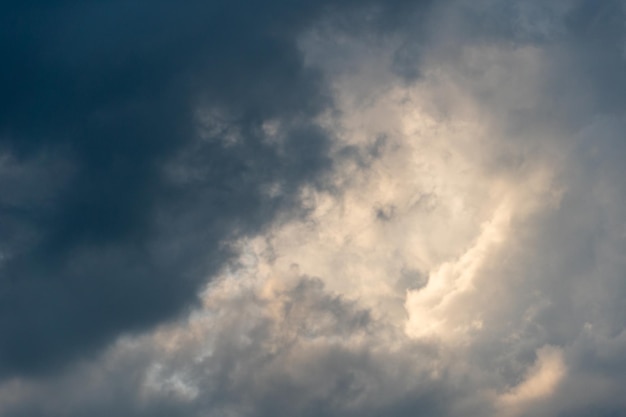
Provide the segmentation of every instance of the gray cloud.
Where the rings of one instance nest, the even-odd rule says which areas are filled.
[[[151,337],[139,343],[120,345],[105,355],[99,364],[80,364],[64,376],[57,377],[52,384],[18,384],[15,388],[16,407],[4,407],[3,414],[9,416],[54,414],[68,416],[124,414],[129,416],[168,415],[232,415],[262,416],[281,415],[401,415],[416,413],[450,414],[451,398],[466,398],[469,393],[454,387],[452,377],[444,377],[438,382],[430,382],[426,374],[420,375],[412,371],[422,367],[413,360],[430,361],[438,355],[432,347],[416,344],[395,352],[387,351],[378,338],[382,329],[368,318],[368,312],[326,290],[319,280],[300,276],[293,285],[269,298],[254,292],[242,291],[234,298],[221,298],[216,310],[207,309],[209,316],[198,316],[188,329],[164,328],[165,340],[182,342],[174,351]],[[29,402],[20,402],[20,395],[29,398]],[[191,330],[196,335],[188,339]]]
[[[328,12],[338,15],[353,9],[352,2],[273,2],[261,5],[238,2],[191,2],[183,6],[167,2],[38,2],[5,3],[2,10],[0,43],[4,52],[0,79],[0,146],[3,150],[2,243],[0,328],[5,336],[0,343],[0,373],[6,375],[46,371],[107,343],[121,332],[141,329],[178,314],[193,301],[198,289],[230,255],[222,246],[226,239],[260,230],[279,211],[297,207],[297,188],[304,183],[319,183],[319,174],[329,167],[329,135],[313,119],[332,104],[320,73],[305,67],[295,40],[299,33]],[[280,124],[281,146],[269,141],[261,126],[268,121]],[[204,136],[199,133],[202,112],[220,116],[206,121]],[[236,144],[228,145],[223,137],[232,130],[240,136]],[[268,194],[265,190],[274,187],[278,192]]]
[[[416,2],[369,3],[335,2],[253,5],[196,2],[180,9],[161,1],[148,11],[136,4],[62,3],[10,7],[0,40],[10,51],[0,111],[4,156],[0,163],[1,233],[0,329],[9,336],[0,342],[0,411],[3,415],[256,416],[490,416],[614,416],[624,414],[625,304],[626,195],[623,134],[626,45],[623,1],[448,1],[415,12]],[[198,290],[216,274],[221,275],[197,298]]]

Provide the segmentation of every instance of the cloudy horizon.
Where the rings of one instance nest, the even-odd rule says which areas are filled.
[[[0,8],[0,42],[3,54],[0,83],[0,415],[9,417],[66,416],[267,417],[271,416],[610,417],[626,415],[626,141],[626,3],[620,0],[477,0],[189,1],[79,1],[9,2]]]

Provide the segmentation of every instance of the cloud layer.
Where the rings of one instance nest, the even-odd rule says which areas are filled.
[[[0,97],[0,183],[5,191],[0,198],[0,414],[8,416],[277,416],[611,416],[624,414],[625,321],[626,175],[624,163],[626,35],[624,2],[452,0],[441,2],[269,2],[263,6],[239,2],[193,2],[180,7],[169,3],[31,2],[5,6],[0,42],[7,52]]]

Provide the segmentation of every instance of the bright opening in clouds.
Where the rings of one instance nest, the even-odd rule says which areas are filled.
[[[626,3],[620,0],[337,1],[134,1],[13,1],[0,6],[0,43],[4,62],[0,73],[0,416],[102,416],[263,417],[276,416],[609,417],[626,415],[626,95]]]

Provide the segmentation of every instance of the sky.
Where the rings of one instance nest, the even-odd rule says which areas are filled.
[[[626,415],[626,137],[626,2],[618,0],[270,0],[259,2],[236,0],[46,0],[7,0],[0,5],[0,413],[5,417],[283,417],[615,417]]]

